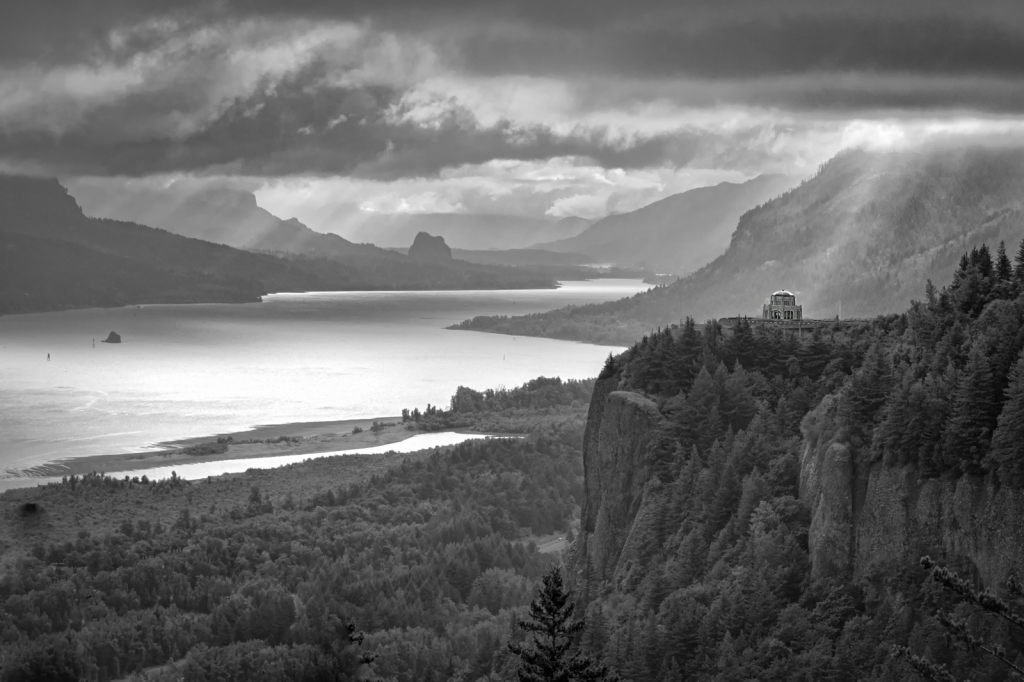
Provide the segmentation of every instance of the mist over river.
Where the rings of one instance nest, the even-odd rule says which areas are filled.
[[[565,282],[558,290],[309,293],[271,295],[254,304],[158,305],[0,317],[0,471],[17,471],[62,458],[140,451],[164,441],[236,431],[260,425],[379,417],[428,404],[445,405],[459,384],[478,389],[515,386],[540,375],[579,379],[597,375],[607,354],[621,349],[562,341],[449,330],[443,328],[475,315],[517,315],[621,298],[649,288],[637,279]],[[122,344],[100,343],[111,330],[121,335]]]

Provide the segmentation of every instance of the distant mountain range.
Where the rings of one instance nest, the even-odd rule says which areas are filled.
[[[594,262],[647,268],[662,273],[686,274],[699,268],[725,252],[738,220],[742,214],[797,184],[795,178],[779,175],[763,175],[740,184],[726,182],[673,195],[631,212],[610,216],[597,221],[575,236],[547,243],[536,244],[533,248],[582,254],[591,257]]]
[[[329,258],[279,253],[255,253],[130,222],[86,217],[77,203],[56,180],[0,175],[0,314],[144,303],[255,301],[268,292],[399,289],[458,289],[541,288],[556,286],[552,273],[455,261],[448,263],[418,262],[403,255],[371,246],[361,246],[327,235],[310,237],[304,225],[262,216],[269,228],[254,242],[267,251],[324,237],[326,246],[312,248],[310,252],[334,254]],[[241,237],[226,230],[221,237],[234,240]],[[243,209],[252,210],[250,202],[241,201]]]
[[[949,282],[961,255],[981,243],[997,244],[1004,239],[1012,255],[1024,235],[1024,149],[999,150],[978,147],[894,153],[843,152],[824,165],[812,179],[741,216],[727,252],[687,277],[628,299],[509,319],[482,318],[464,323],[461,328],[620,344],[632,342],[651,329],[692,316],[698,320],[736,315],[759,316],[764,299],[778,288],[794,291],[807,318],[834,318],[842,310],[843,317],[865,317],[905,310],[912,299],[923,299],[926,280]]]
[[[518,249],[538,241],[548,241],[576,235],[590,225],[591,221],[576,217],[563,218],[559,221],[499,215],[438,213],[432,214],[389,214],[368,212],[349,207],[326,212],[320,222],[335,225],[334,231],[347,234],[351,239],[345,239],[337,234],[314,231],[295,218],[281,219],[259,206],[253,193],[226,187],[202,187],[173,185],[163,188],[126,184],[72,180],[68,187],[87,215],[147,224],[180,234],[247,249],[282,251],[327,257],[365,253],[368,246],[408,247],[420,231],[443,237],[453,249]]]
[[[189,189],[171,187],[164,189],[145,187],[118,187],[114,185],[83,182],[70,182],[70,189],[86,214],[94,217],[128,221],[157,227],[180,235],[197,238],[242,249],[287,252],[320,257],[342,257],[355,255],[380,256],[383,250],[370,245],[355,244],[337,235],[316,232],[294,218],[283,220],[257,205],[256,196],[250,192],[224,187]]]
[[[359,227],[349,234],[354,241],[369,242],[383,246],[404,246],[410,244],[417,233],[422,231],[443,237],[453,249],[468,250],[495,250],[522,249],[539,241],[549,241],[574,236],[588,227],[592,221],[573,216],[556,221],[544,219],[502,215],[448,213],[444,214],[369,214],[360,216]]]

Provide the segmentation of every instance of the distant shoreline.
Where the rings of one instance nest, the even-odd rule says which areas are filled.
[[[353,450],[401,442],[423,432],[408,429],[399,416],[317,422],[298,422],[273,425],[264,425],[245,430],[163,442],[156,449],[143,452],[88,456],[59,459],[20,471],[26,479],[82,475],[93,472],[132,471],[205,462]],[[183,449],[196,445],[216,442],[218,438],[231,437],[234,441],[255,440],[273,440],[280,436],[301,437],[299,442],[230,443],[225,453],[202,455],[187,454]],[[370,430],[374,421],[392,424],[375,433]],[[364,430],[359,433],[351,433],[356,426]]]

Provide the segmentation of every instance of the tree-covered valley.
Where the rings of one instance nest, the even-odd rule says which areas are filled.
[[[462,388],[448,411],[428,406],[420,420],[424,429],[438,428],[438,421],[517,434],[513,437],[469,442],[451,448],[408,455],[330,457],[280,469],[198,481],[116,480],[98,475],[67,478],[64,483],[4,494],[4,572],[0,580],[0,677],[5,680],[117,680],[142,671],[151,680],[355,679],[358,674],[405,680],[514,676],[514,667],[505,647],[516,613],[523,613],[554,555],[538,552],[537,539],[568,532],[582,496],[582,426],[593,383],[538,379],[516,390],[479,393]],[[350,643],[349,623],[363,635],[361,644]],[[365,654],[378,654],[369,666],[358,663]]]

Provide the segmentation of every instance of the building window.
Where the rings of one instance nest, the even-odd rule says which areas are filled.
[[[785,319],[793,319],[793,311],[789,310],[785,312]]]
[[[780,319],[781,315],[780,311],[776,310],[772,313],[773,320],[774,319]]]

